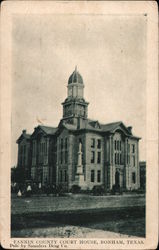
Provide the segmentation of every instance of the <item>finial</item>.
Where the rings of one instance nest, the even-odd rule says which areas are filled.
[[[77,72],[77,64],[75,67],[75,72]]]

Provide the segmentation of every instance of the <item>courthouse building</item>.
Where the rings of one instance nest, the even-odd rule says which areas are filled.
[[[96,120],[92,120],[88,118],[88,103],[84,98],[84,83],[82,77],[76,69],[68,79],[68,90],[67,97],[62,104],[63,106],[63,116],[57,127],[37,126],[32,134],[27,134],[25,129],[17,140],[18,146],[18,162],[17,166],[26,170],[26,178],[30,178],[34,181],[44,184],[47,183],[61,185],[68,190],[74,185],[78,185],[85,189],[91,189],[96,185],[103,185],[106,189],[111,190],[114,184],[128,190],[138,189],[140,187],[139,164],[139,142],[140,138],[133,135],[131,126],[127,127],[122,121],[106,124],[102,124]]]

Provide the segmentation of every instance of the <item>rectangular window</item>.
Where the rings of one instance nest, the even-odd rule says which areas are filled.
[[[135,146],[136,145],[132,144],[132,153],[135,153]]]
[[[61,139],[61,150],[63,150],[63,139]]]
[[[65,151],[65,163],[67,163],[68,159],[68,153],[69,152]]]
[[[91,182],[94,182],[94,178],[95,178],[94,174],[94,170],[91,170]]]
[[[115,139],[114,143],[115,151],[117,148],[117,141]]]
[[[62,170],[60,170],[60,182],[62,182]]]
[[[121,153],[120,154],[120,166],[122,164],[122,160]]]
[[[67,138],[65,138],[65,148],[67,151]]]
[[[45,150],[44,148],[45,154],[47,154],[47,143],[45,141],[44,146]]]
[[[64,181],[67,182],[67,170],[64,170]]]
[[[102,171],[98,170],[97,175],[97,182],[101,182],[101,172]]]
[[[100,149],[101,149],[101,139],[98,139],[97,142],[97,148]]]
[[[95,148],[95,139],[93,137],[91,140],[91,147],[94,148]]]
[[[98,152],[97,155],[97,162],[98,164],[101,163],[101,152]]]
[[[91,163],[94,163],[95,161],[95,152],[93,151],[91,151]]]
[[[61,151],[61,165],[63,162],[63,151]]]
[[[117,155],[117,164],[119,164],[119,152]]]
[[[132,174],[132,182],[135,183],[136,183],[136,173],[134,171]]]
[[[135,156],[133,156],[133,165],[135,168]]]
[[[45,154],[45,142],[43,142],[43,154]]]
[[[117,141],[117,150],[119,150],[119,141]]]

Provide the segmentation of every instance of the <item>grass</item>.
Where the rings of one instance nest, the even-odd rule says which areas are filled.
[[[137,196],[119,196],[97,197],[86,195],[85,196],[79,195],[74,195],[70,197],[42,197],[18,198],[16,197],[12,199],[12,215],[11,219],[12,237],[67,237],[67,231],[70,230],[70,237],[86,237],[91,234],[91,238],[94,235],[108,235],[108,232],[139,237],[145,237],[145,198],[143,195]]]

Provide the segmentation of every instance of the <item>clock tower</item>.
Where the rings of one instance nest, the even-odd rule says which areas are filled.
[[[82,77],[78,71],[77,70],[77,66],[74,71],[69,78],[68,83],[68,87],[67,85],[68,91],[67,97],[65,100],[62,104],[63,106],[63,120],[65,120],[73,124],[77,124],[77,120],[80,118],[83,119],[87,119],[88,102],[86,102],[83,96],[84,85]]]

